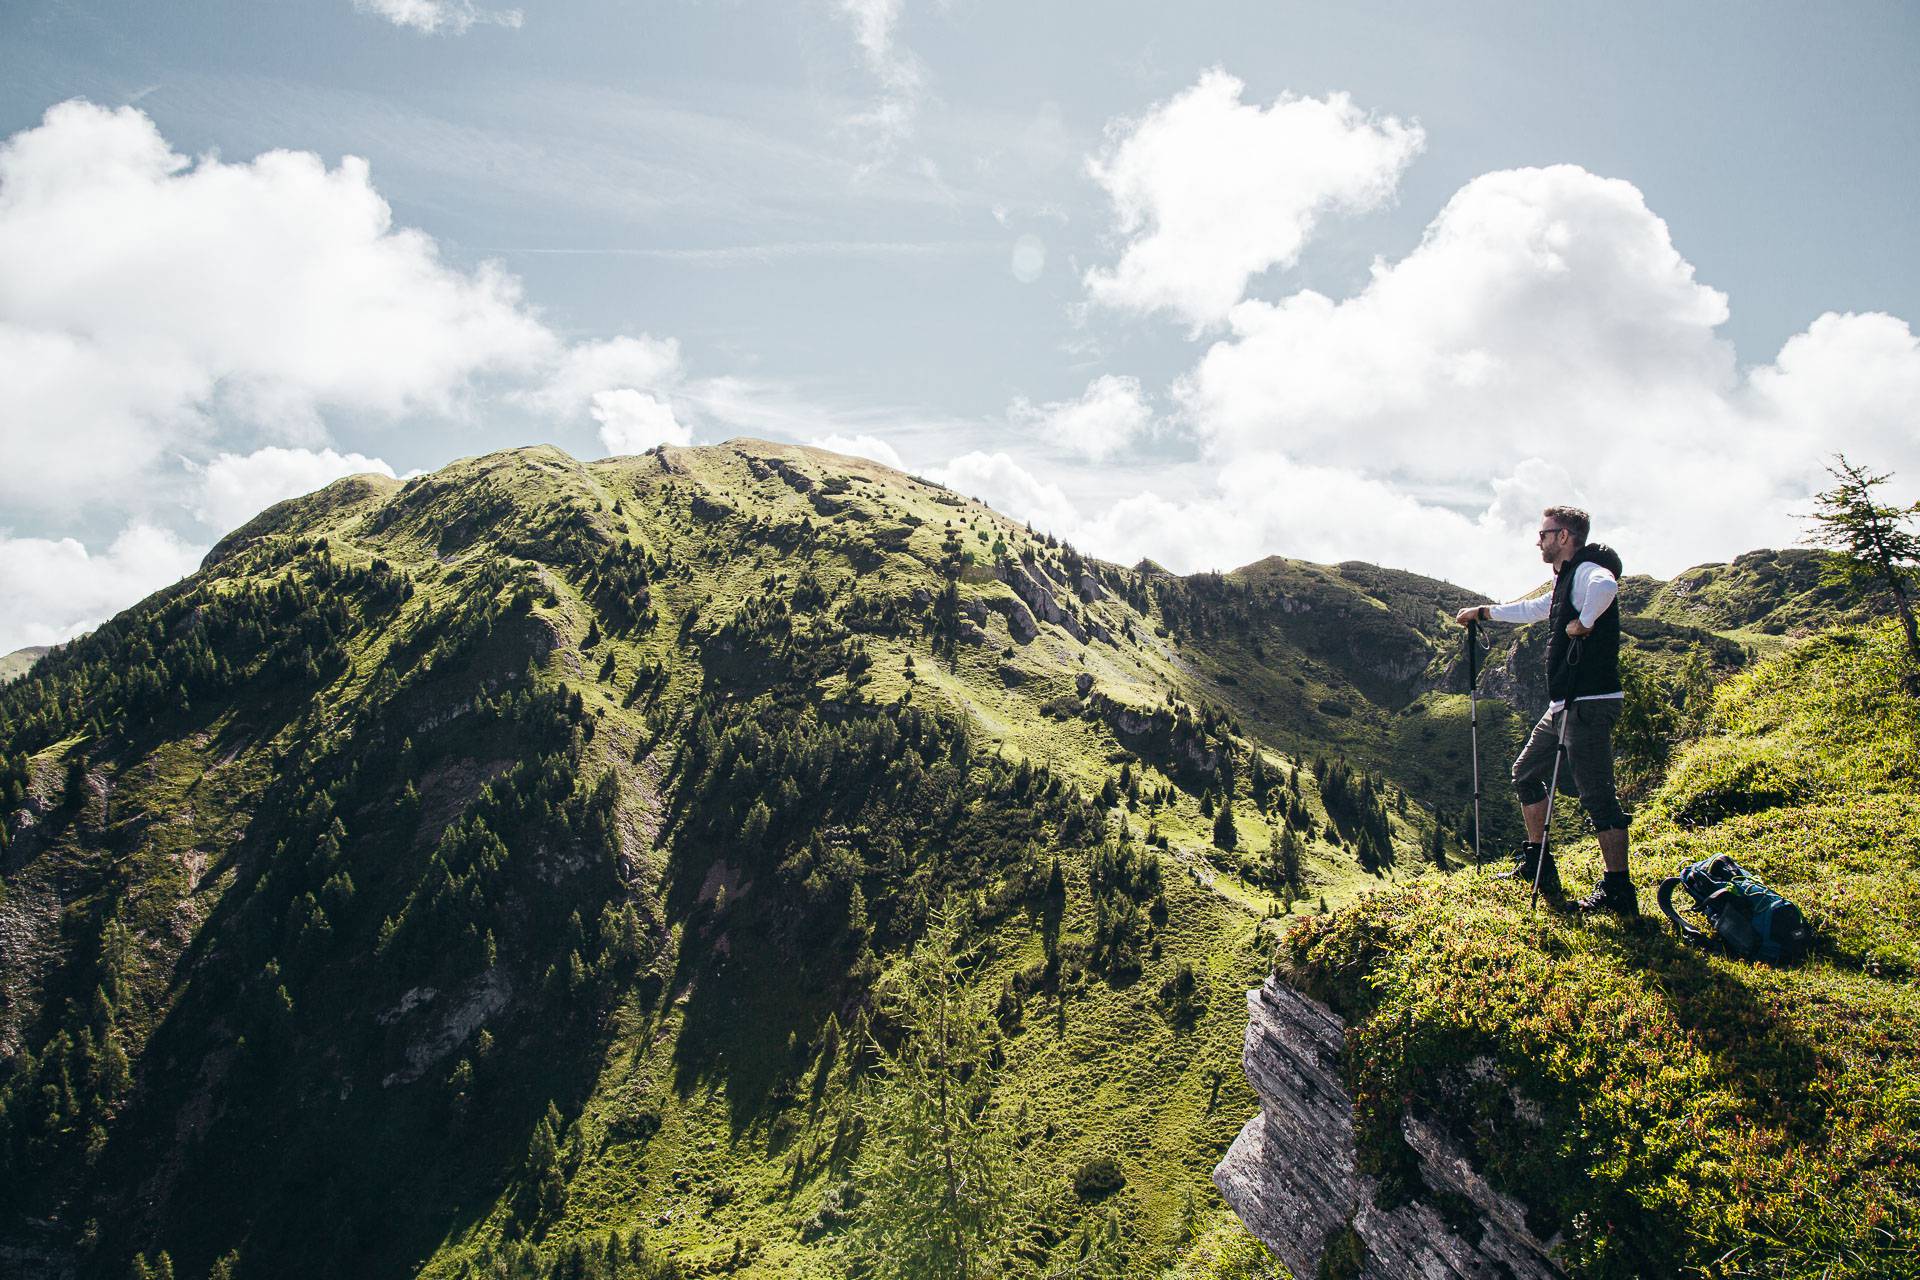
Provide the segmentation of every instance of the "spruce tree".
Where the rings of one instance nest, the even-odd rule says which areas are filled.
[[[83,753],[76,748],[68,757],[63,800],[68,809],[78,811],[84,807],[89,791],[87,779],[87,760]]]
[[[964,987],[958,961],[958,914],[949,908],[937,914],[926,935],[888,978],[880,994],[889,1022],[901,1031],[897,1049],[872,1044],[881,1066],[860,1105],[867,1132],[853,1173],[862,1198],[848,1244],[863,1273],[878,1280],[981,1280],[1004,1273],[1031,1229],[1033,1196],[1025,1184],[1010,1126],[993,1097],[998,1074],[989,1011]]]
[[[1916,625],[1912,597],[1920,582],[1920,534],[1904,526],[1920,515],[1920,502],[1905,506],[1883,505],[1875,500],[1873,490],[1890,479],[1891,473],[1874,473],[1838,454],[1828,472],[1838,482],[1835,487],[1816,495],[1817,508],[1810,517],[1815,526],[1806,541],[1835,551],[1822,580],[1862,598],[1883,594],[1895,607],[1903,627],[1910,658],[1920,668],[1920,629]],[[1908,675],[1909,691],[1920,688],[1920,675]]]
[[[1213,844],[1223,850],[1230,851],[1236,849],[1238,838],[1233,809],[1230,803],[1223,803],[1219,806],[1213,827]]]
[[[548,1113],[537,1124],[530,1142],[527,1160],[527,1182],[531,1201],[537,1215],[544,1220],[551,1220],[564,1210],[566,1199],[566,1188],[559,1161],[555,1126],[553,1120],[557,1112],[550,1102]]]

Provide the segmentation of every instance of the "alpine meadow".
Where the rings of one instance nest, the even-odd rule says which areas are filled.
[[[1214,4],[515,0],[13,0],[0,8],[0,1280],[1920,1280],[1920,236],[1920,4],[1223,2]]]
[[[1657,1258],[1738,1255],[1749,1268],[1896,1274],[1912,1213],[1915,947],[1914,715],[1884,626],[1789,644],[1785,631],[1848,619],[1814,552],[1765,553],[1626,588],[1634,719],[1684,718],[1691,743],[1654,724],[1635,755],[1661,862],[1727,846],[1806,904],[1828,947],[1800,971],[1761,971],[1607,928],[1540,918],[1472,867],[1462,655],[1446,615],[1475,596],[1404,572],[1276,560],[1195,578],[1098,562],[939,485],[842,455],[746,440],[583,464],[550,447],[485,456],[404,483],[359,476],[273,507],[220,542],[197,573],[42,659],[4,691],[6,1255],[33,1274],[564,1276],[715,1274],[1259,1274],[1207,1176],[1256,1103],[1239,1068],[1245,992],[1275,964],[1352,1017],[1364,1166],[1393,1167],[1388,1107],[1433,1108],[1564,1246],[1571,1275],[1640,1275]],[[1446,1081],[1484,1057],[1509,1074],[1533,1136]],[[1494,653],[1484,681],[1532,704],[1538,626]],[[1481,729],[1506,754],[1520,722],[1489,698]],[[960,1192],[936,1173],[947,1159],[972,1162]]]

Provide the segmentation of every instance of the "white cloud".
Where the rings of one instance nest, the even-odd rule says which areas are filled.
[[[808,440],[810,446],[846,455],[867,458],[898,470],[905,470],[903,460],[893,446],[879,437],[869,434],[851,436],[834,434]]]
[[[596,393],[624,388],[642,391],[669,389],[678,384],[684,374],[678,341],[643,334],[639,338],[620,336],[609,340],[581,343],[567,349],[541,384],[513,397],[535,409],[563,416],[573,416],[585,411]]]
[[[1752,417],[1775,426],[1771,447],[1811,438],[1857,453],[1860,460],[1899,470],[1911,481],[1920,480],[1920,430],[1916,430],[1915,407],[1920,405],[1920,342],[1906,321],[1883,313],[1827,314],[1818,318],[1805,332],[1790,338],[1772,364],[1755,369],[1748,377],[1754,397]]]
[[[1142,439],[1151,428],[1153,416],[1137,379],[1129,376],[1101,375],[1091,382],[1079,400],[1051,402],[1038,406],[1023,398],[1016,399],[1008,412],[1010,420],[1037,433],[1040,437],[1090,461],[1103,461],[1124,451]]]
[[[637,454],[660,444],[683,446],[691,443],[691,429],[677,421],[670,406],[655,397],[630,388],[597,391],[592,395],[589,412],[599,425],[599,437],[611,456]]]
[[[1107,150],[1089,162],[1089,172],[1113,202],[1119,230],[1128,240],[1115,267],[1088,271],[1084,282],[1093,300],[1133,312],[1172,310],[1197,329],[1222,321],[1255,276],[1273,266],[1293,265],[1320,217],[1332,211],[1365,211],[1391,198],[1401,173],[1425,142],[1421,127],[1390,117],[1370,118],[1339,92],[1320,99],[1282,95],[1269,107],[1241,103],[1242,82],[1218,68],[1141,119],[1111,125]]]
[[[394,478],[396,472],[384,460],[355,453],[342,454],[330,448],[319,450],[267,446],[246,455],[222,452],[201,469],[201,493],[193,513],[201,521],[224,533],[235,529],[273,503],[311,492],[345,476],[372,472]]]
[[[26,646],[58,643],[94,627],[128,605],[194,571],[205,549],[187,544],[171,532],[146,524],[133,524],[117,536],[104,553],[94,554],[76,539],[15,538],[0,532],[0,597],[8,604],[0,619],[0,654]]]
[[[1560,166],[1487,174],[1462,187],[1429,226],[1419,246],[1397,263],[1377,262],[1366,288],[1342,302],[1305,290],[1275,304],[1249,300],[1231,311],[1232,339],[1214,344],[1179,391],[1195,424],[1217,450],[1278,445],[1302,454],[1374,467],[1382,457],[1420,476],[1457,475],[1461,462],[1525,456],[1559,433],[1586,428],[1609,437],[1656,412],[1696,421],[1703,402],[1723,398],[1735,381],[1733,348],[1714,332],[1728,315],[1725,295],[1700,283],[1632,184]]]
[[[1048,508],[1060,531],[1090,550],[1127,561],[1145,554],[1177,568],[1231,567],[1273,552],[1315,559],[1364,558],[1502,592],[1524,589],[1544,574],[1528,542],[1544,504],[1574,501],[1594,512],[1595,536],[1619,546],[1631,571],[1667,576],[1689,565],[1796,541],[1825,456],[1839,450],[1910,477],[1920,468],[1920,436],[1911,429],[1912,404],[1920,403],[1920,344],[1907,322],[1888,315],[1825,315],[1785,344],[1773,362],[1743,371],[1718,329],[1728,316],[1727,297],[1699,281],[1635,186],[1570,166],[1487,173],[1456,192],[1404,259],[1376,262],[1367,285],[1345,300],[1303,290],[1276,301],[1244,300],[1229,311],[1230,329],[1173,388],[1184,420],[1216,472],[1213,481],[1173,497],[1148,491],[1082,516],[1001,467],[996,490],[1006,501]]]
[[[881,95],[864,109],[855,114],[846,122],[869,139],[881,160],[889,158],[898,144],[913,133],[924,89],[925,71],[917,56],[897,40],[897,30],[904,0],[838,0],[837,12],[851,26],[863,63],[880,87]]]
[[[1275,303],[1247,300],[1231,312],[1232,337],[1214,344],[1175,391],[1208,456],[1230,470],[1276,454],[1392,481],[1396,491],[1483,512],[1520,549],[1545,498],[1584,500],[1595,513],[1596,536],[1621,544],[1631,569],[1663,574],[1758,546],[1792,543],[1823,456],[1839,449],[1909,473],[1920,460],[1909,411],[1920,391],[1920,350],[1907,323],[1887,315],[1825,316],[1785,345],[1774,363],[1741,373],[1731,345],[1715,332],[1729,314],[1726,296],[1700,282],[1636,187],[1570,166],[1484,174],[1456,193],[1405,259],[1377,264],[1365,289],[1342,301],[1303,291]],[[1455,563],[1435,547],[1403,563],[1419,569]],[[1510,581],[1491,558],[1472,571],[1479,582]]]
[[[1080,528],[1080,517],[1074,504],[1057,484],[1040,480],[1005,453],[976,451],[955,458],[945,466],[926,473],[929,478],[967,496],[974,497],[1006,515],[1032,523],[1037,529],[1063,531]]]
[[[1474,586],[1485,582],[1488,565],[1497,566],[1516,587],[1537,581],[1546,570],[1515,557],[1530,553],[1513,547],[1510,532],[1488,513],[1465,514],[1420,500],[1389,483],[1344,468],[1305,465],[1273,452],[1248,456],[1221,470],[1197,492],[1174,499],[1146,489],[1089,513],[1057,484],[1043,479],[1005,453],[974,452],[930,473],[932,478],[1104,558],[1127,564],[1147,557],[1177,572],[1234,569],[1273,554],[1330,563],[1357,558],[1417,570]]]
[[[518,28],[523,24],[524,16],[520,9],[492,10],[478,8],[469,0],[354,0],[354,7],[359,11],[384,17],[396,25],[427,34],[446,33],[462,35],[478,23]]]
[[[14,538],[7,545],[27,565],[75,564],[76,581],[90,584],[70,604],[31,590],[7,598],[16,628],[56,640],[160,583],[151,567],[191,568],[176,531],[200,522],[225,531],[274,501],[362,469],[393,474],[385,460],[333,446],[329,424],[336,420],[368,433],[423,417],[462,421],[491,401],[601,427],[602,437],[627,447],[689,438],[664,399],[683,377],[675,341],[646,335],[568,344],[524,300],[519,282],[492,263],[465,270],[447,263],[431,236],[396,225],[364,162],[349,156],[331,168],[313,153],[268,152],[242,164],[175,154],[146,114],[73,100],[50,109],[40,124],[0,142],[0,377],[9,397],[0,443],[0,511],[36,519],[43,534],[84,510],[97,528],[125,520],[130,533],[96,556],[74,539]]]
[[[523,375],[559,360],[562,344],[523,303],[518,282],[491,264],[467,273],[444,264],[430,237],[392,224],[391,210],[371,185],[366,162],[349,156],[332,170],[310,153],[268,152],[247,163],[187,159],[171,151],[149,118],[133,108],[110,110],[75,100],[50,109],[41,123],[0,145],[0,377],[9,387],[8,429],[0,439],[0,499],[19,508],[64,511],[123,500],[141,474],[172,450],[191,452],[217,418],[296,444],[323,440],[323,412],[346,409],[375,419],[458,412],[481,374]]]

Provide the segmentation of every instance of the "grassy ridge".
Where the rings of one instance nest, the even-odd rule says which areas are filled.
[[[1529,917],[1523,893],[1466,877],[1379,893],[1327,919],[1297,924],[1278,953],[1282,972],[1350,1017],[1352,1066],[1366,1157],[1391,1187],[1408,1169],[1396,1119],[1409,1106],[1436,1117],[1474,1150],[1493,1178],[1526,1201],[1542,1238],[1561,1232],[1568,1270],[1577,1276],[1764,1275],[1889,1277],[1920,1275],[1920,1001],[1912,981],[1920,896],[1920,713],[1900,689],[1901,645],[1893,628],[1823,634],[1728,682],[1717,698],[1717,733],[1684,751],[1637,830],[1636,865],[1647,910],[1652,878],[1722,850],[1801,904],[1821,933],[1821,950],[1802,966],[1776,970],[1684,948],[1666,928]],[[1572,881],[1598,872],[1591,842],[1572,847]],[[1487,1061],[1512,1088],[1489,1083]]]
[[[1056,1189],[1051,1237],[1068,1249],[1079,1221],[1120,1212],[1130,1270],[1153,1272],[1222,1221],[1206,1174],[1253,1103],[1237,1068],[1244,990],[1263,969],[1276,905],[1267,845],[1286,826],[1301,846],[1300,910],[1348,900],[1378,881],[1355,861],[1363,837],[1391,876],[1416,869],[1431,819],[1371,776],[1342,771],[1334,814],[1310,765],[1260,742],[1173,647],[1154,591],[938,487],[818,451],[746,444],[583,465],[551,448],[477,458],[403,485],[353,480],[273,508],[219,545],[199,573],[48,658],[0,697],[0,787],[7,800],[0,1017],[0,1243],[40,1271],[117,1277],[163,1248],[185,1277],[237,1252],[239,1275],[545,1274],[615,1233],[652,1268],[835,1275],[854,1135],[846,1053],[875,978],[914,938],[931,900],[966,901],[972,978],[1004,1035],[1006,1105],[1030,1163]],[[1121,1182],[1080,1198],[1072,1180],[1096,1155],[1116,1159]],[[1116,850],[1159,871],[1095,883]],[[1236,848],[1214,842],[1221,810],[1235,813]]]
[[[1429,881],[1436,807],[1457,816],[1466,786],[1465,698],[1426,691],[1456,658],[1448,613],[1471,594],[1411,574],[1280,561],[1189,579],[1094,562],[957,494],[855,458],[748,441],[583,464],[550,447],[490,454],[405,483],[358,477],[270,509],[216,546],[200,572],[48,658],[1,693],[0,1246],[47,1274],[126,1275],[129,1256],[166,1249],[185,1277],[236,1251],[239,1275],[579,1276],[615,1233],[629,1273],[839,1274],[857,1137],[852,1043],[871,1030],[873,983],[914,942],[932,902],[964,903],[969,982],[994,1012],[1005,1064],[1001,1099],[1026,1161],[1053,1190],[1045,1239],[1064,1254],[1087,1223],[1119,1215],[1128,1274],[1258,1274],[1205,1176],[1253,1104],[1238,1068],[1244,1006],[1282,916],[1314,918],[1389,884]],[[1911,968],[1911,947],[1867,932],[1852,948],[1861,973]],[[1520,725],[1483,702],[1483,763],[1496,773]],[[1780,784],[1806,800],[1831,780],[1794,773]],[[1298,882],[1285,886],[1275,841],[1299,852]]]

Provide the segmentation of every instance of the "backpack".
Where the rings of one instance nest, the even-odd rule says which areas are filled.
[[[1698,945],[1714,944],[1733,957],[1772,963],[1790,963],[1804,954],[1812,934],[1799,907],[1755,878],[1728,855],[1722,854],[1684,866],[1677,875],[1663,881],[1656,892],[1657,903],[1686,943]],[[1709,924],[1710,932],[1691,926],[1678,915],[1671,904],[1675,886],[1684,888]]]

